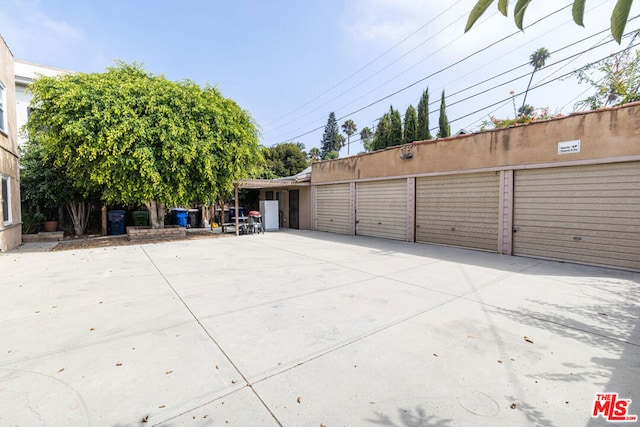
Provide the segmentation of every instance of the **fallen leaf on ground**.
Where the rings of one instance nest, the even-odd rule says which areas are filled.
[[[96,329],[92,327],[91,326],[90,331],[94,331]]]
[[[174,371],[170,370],[168,371],[166,371],[165,374],[167,374],[167,375],[172,373]]]
[[[237,381],[236,380],[232,380],[231,382],[232,384],[236,384]]]
[[[501,360],[496,361],[499,363],[503,363],[503,361]]]
[[[57,372],[60,373],[64,371],[66,369],[62,368]]]
[[[166,405],[160,405],[159,408],[161,408],[161,409],[166,407]]]
[[[147,423],[149,418],[148,414],[147,416],[146,416],[141,420],[143,423]]]
[[[510,406],[511,409],[516,409],[517,406],[516,403],[512,403]]]
[[[116,365],[117,366],[122,366],[122,363],[121,362],[117,362]]]
[[[215,368],[218,369],[219,369],[219,367],[216,363]]]
[[[297,397],[297,403],[301,403],[301,397]]]
[[[433,352],[433,356],[438,357],[439,357],[438,354],[434,353]]]
[[[529,337],[525,336],[524,335],[524,339],[525,341],[533,344],[533,339],[532,341]]]

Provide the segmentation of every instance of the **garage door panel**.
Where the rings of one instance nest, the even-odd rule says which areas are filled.
[[[499,175],[493,172],[476,174],[454,175],[418,178],[416,184],[416,241],[420,242],[452,245],[494,251],[498,248]]]
[[[514,190],[514,225],[518,231],[513,236],[513,254],[532,256],[640,270],[640,162],[624,163],[516,171]]]
[[[317,226],[317,230],[345,234],[350,234],[350,193],[349,184],[331,184],[333,185],[317,186],[316,195],[317,200],[316,204]]]
[[[407,233],[407,181],[403,179],[389,180],[357,183],[356,207],[357,229],[357,234],[365,236],[378,237],[400,240],[405,240]]]

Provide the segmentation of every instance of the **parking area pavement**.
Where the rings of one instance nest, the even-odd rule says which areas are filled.
[[[640,415],[640,273],[622,271],[444,247],[306,231],[288,231],[236,237],[45,253],[29,245],[0,257],[0,426],[140,426],[144,425],[337,426],[383,425],[387,426],[528,425],[561,426],[613,425],[602,416],[591,418],[596,393],[613,392],[621,399],[632,399],[626,415]]]

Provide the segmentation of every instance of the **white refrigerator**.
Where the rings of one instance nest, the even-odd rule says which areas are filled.
[[[279,228],[279,223],[278,200],[264,200],[259,202],[260,208],[260,212],[262,216],[263,224],[265,228],[265,231],[277,231]]]

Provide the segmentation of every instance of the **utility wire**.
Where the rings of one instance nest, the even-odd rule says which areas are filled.
[[[466,56],[459,60],[428,75],[404,87],[355,110],[336,119],[338,121],[369,108],[406,90],[413,87],[418,84],[455,66],[477,55],[502,42],[520,33],[520,31],[516,31]],[[526,26],[524,30],[531,27],[571,6],[573,4],[568,4]],[[290,138],[283,142],[294,140],[325,128],[323,125]]]

